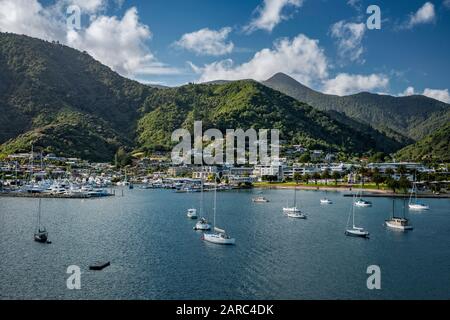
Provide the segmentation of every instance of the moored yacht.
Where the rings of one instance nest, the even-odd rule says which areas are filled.
[[[369,201],[365,200],[361,198],[357,200],[354,203],[355,206],[360,207],[368,207],[372,206],[372,203]]]
[[[413,230],[413,227],[405,216],[406,207],[404,202],[403,211],[403,217],[396,217],[395,214],[395,200],[393,200],[392,211],[392,215],[390,219],[385,220],[385,223],[387,227],[398,230],[403,231]]]
[[[322,198],[321,200],[320,198],[320,203],[323,204],[332,204],[332,201],[330,199],[326,198]]]
[[[214,209],[213,207],[214,217],[213,221],[214,227],[214,232],[212,233],[207,233],[203,234],[202,239],[205,241],[217,244],[226,245],[234,245],[235,243],[235,239],[228,236],[225,230],[217,227],[216,226],[217,192],[217,181],[215,177],[214,201]]]
[[[252,199],[253,202],[258,203],[265,203],[269,202],[269,200],[262,196],[258,196],[258,197]]]
[[[197,209],[193,208],[189,209],[188,209],[187,213],[187,217],[191,219],[197,219]]]
[[[34,234],[34,240],[37,242],[43,243],[47,243],[48,241],[48,233],[45,227],[41,225],[41,199],[39,199],[38,213],[36,230]]]
[[[362,237],[366,238],[369,236],[369,232],[365,230],[365,229],[361,227],[357,227],[355,224],[355,212],[354,205],[352,205],[349,217],[347,223],[345,234],[349,236]],[[352,221],[352,226],[350,227],[349,228],[350,222],[350,217]]]
[[[211,230],[211,226],[206,219],[207,218],[202,217],[196,224],[193,229],[195,230],[206,231],[207,231]]]
[[[287,215],[288,217],[293,218],[302,219],[306,219],[306,215],[303,213],[302,213],[300,209],[298,209],[296,205],[297,201],[296,202],[297,194],[297,188],[295,188],[294,191],[294,203],[293,207],[284,207],[283,209],[283,213]]]
[[[428,205],[425,204],[418,201],[417,196],[417,187],[415,182],[414,181],[413,185],[409,200],[408,207],[411,210],[428,210],[430,209]]]
[[[230,237],[226,234],[225,230],[215,227],[214,229],[215,233],[207,233],[203,234],[203,240],[216,244],[231,245],[235,244],[235,239]]]

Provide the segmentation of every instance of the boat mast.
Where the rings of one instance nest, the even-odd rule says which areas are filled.
[[[355,228],[355,212],[354,207],[356,206],[352,205],[352,216],[353,228]]]
[[[38,231],[40,231],[41,221],[41,198],[39,198],[38,205]]]
[[[204,169],[202,164],[201,175],[201,198],[200,202],[201,200],[200,207],[200,216],[203,217],[203,207],[204,197],[203,192],[204,184],[203,179],[204,171],[203,173]]]
[[[30,160],[31,164],[30,173],[30,185],[32,181],[33,170],[34,164],[34,147],[32,143],[31,148],[31,155]]]
[[[216,227],[216,214],[217,198],[217,178],[215,174],[214,177],[215,182],[214,195],[214,209],[213,207],[214,216],[213,220],[214,228]]]
[[[295,184],[294,189],[295,189],[294,194],[294,208],[296,208],[296,203],[297,191],[297,187]]]

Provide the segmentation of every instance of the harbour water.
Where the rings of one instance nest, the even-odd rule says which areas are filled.
[[[387,198],[372,198],[373,206],[369,208],[355,208],[357,224],[365,227],[370,233],[370,240],[346,237],[344,233],[352,199],[339,192],[328,192],[326,196],[333,201],[333,205],[321,205],[319,200],[325,193],[318,191],[298,191],[299,208],[308,214],[308,220],[297,220],[288,218],[282,214],[281,208],[293,200],[293,190],[243,190],[218,193],[217,224],[236,239],[236,246],[219,246],[202,241],[200,232],[194,231],[195,220],[187,219],[186,212],[189,207],[199,207],[200,193],[176,193],[172,190],[124,189],[124,196],[93,199],[42,199],[42,222],[47,227],[52,244],[40,244],[32,241],[38,205],[37,199],[23,198],[0,198],[0,299],[450,299],[450,199],[423,199],[432,209],[425,212],[407,212],[415,229],[407,234],[386,229],[383,223],[391,212],[392,200]],[[369,290],[366,285],[368,265],[378,265],[381,269],[381,290]],[[71,265],[78,265],[82,270],[80,290],[68,290],[66,268]],[[89,265],[97,261],[111,261],[111,265],[102,271],[89,271]],[[212,221],[212,193],[204,193],[206,216]],[[261,195],[269,199],[270,203],[253,203],[251,198]],[[397,209],[401,212],[402,201],[398,200]]]

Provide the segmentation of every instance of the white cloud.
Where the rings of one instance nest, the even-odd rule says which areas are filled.
[[[389,78],[382,74],[360,75],[353,75],[345,73],[339,73],[335,78],[324,81],[323,88],[323,92],[329,94],[333,94],[341,96],[346,95],[357,93],[363,91],[370,91],[382,88],[386,88],[389,83]]]
[[[343,20],[332,25],[331,30],[331,36],[336,39],[338,48],[338,54],[341,59],[348,59],[351,61],[358,61],[362,62],[361,57],[364,51],[364,49],[361,42],[365,33],[366,27],[364,23],[354,23],[346,22]]]
[[[449,90],[447,89],[441,89],[443,90],[438,89],[434,89],[426,88],[422,93],[422,95],[447,103],[450,103],[450,97]],[[414,88],[410,86],[402,93],[399,94],[399,96],[409,96],[419,94],[421,93],[416,92]]]
[[[411,14],[408,21],[404,26],[406,28],[411,28],[419,24],[423,24],[430,23],[434,22],[436,17],[434,4],[430,2],[426,2],[421,8],[419,8],[417,12]]]
[[[65,24],[57,19],[48,8],[44,8],[37,0],[0,0],[0,31],[27,35],[47,40],[61,40],[64,38],[65,30]]]
[[[406,88],[404,92],[399,95],[402,96],[409,96],[417,94],[415,92],[415,91],[414,87],[410,86]]]
[[[60,1],[60,2],[65,4],[66,5],[76,5],[80,8],[82,12],[87,13],[94,13],[100,10],[102,10],[106,8],[108,0],[66,0],[64,1]]]
[[[249,32],[252,32],[259,29],[265,30],[271,32],[274,28],[274,27],[282,21],[288,19],[289,16],[283,15],[283,9],[290,6],[291,7],[298,8],[302,6],[304,0],[264,0],[263,5],[258,6],[256,10],[256,16],[244,29]]]
[[[151,33],[148,27],[140,23],[139,20],[137,9],[133,7],[128,10],[122,18],[103,16],[93,17],[89,26],[85,29],[79,31],[73,30],[68,31],[67,38],[68,45],[88,52],[96,59],[109,66],[120,74],[129,76],[139,73],[154,74],[154,72],[163,69],[161,65],[147,47],[145,43],[151,37]]]
[[[443,4],[446,8],[450,9],[450,0],[444,0],[443,3]]]
[[[184,34],[179,40],[174,43],[177,46],[193,52],[199,55],[211,55],[215,56],[222,55],[233,52],[234,45],[231,41],[229,42],[226,41],[228,36],[232,29],[228,27],[226,27],[219,30],[213,30],[206,28],[204,28],[194,32]]]
[[[133,77],[140,74],[144,75],[165,74],[178,74],[178,70],[170,67],[159,61],[145,44],[151,37],[150,29],[139,21],[138,11],[133,7],[126,11],[125,15],[121,18],[99,14],[108,4],[108,0],[58,0],[52,5],[44,7],[38,0],[0,0],[0,30],[15,33],[22,34],[47,40],[56,40],[80,50],[84,50],[101,62],[124,76]],[[89,18],[88,26],[80,30],[73,30],[66,27],[65,8],[71,4],[79,5],[82,10],[82,14],[87,14]],[[115,0],[116,5],[120,5],[121,0]]]
[[[423,93],[423,95],[429,97],[446,103],[450,103],[450,98],[449,91],[448,89],[440,90],[436,89],[432,89],[426,88]]]
[[[311,85],[315,80],[325,79],[328,75],[328,66],[326,57],[317,40],[310,39],[302,33],[291,40],[285,38],[275,41],[273,49],[266,48],[257,52],[250,61],[237,65],[230,59],[219,61],[200,67],[191,64],[194,71],[200,74],[200,82],[216,80],[229,80],[246,79],[251,78],[257,80],[265,80],[278,72],[283,72],[290,75],[299,81],[307,85]]]

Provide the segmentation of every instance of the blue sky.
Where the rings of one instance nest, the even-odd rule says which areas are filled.
[[[363,91],[394,94],[424,94],[449,103],[450,40],[450,0],[399,0],[393,1],[335,0],[198,0],[192,1],[170,0],[161,1],[157,0],[52,0],[0,0],[0,30],[26,34],[49,40],[55,39],[81,50],[85,50],[123,75],[147,83],[173,85],[217,79],[253,78],[262,81],[279,70],[316,89],[329,93],[343,95]],[[81,8],[81,28],[68,31],[65,25],[66,8],[74,3]],[[368,17],[366,10],[373,3],[381,8],[381,30],[368,30],[365,23]],[[15,12],[14,18],[6,14],[7,9]]]

